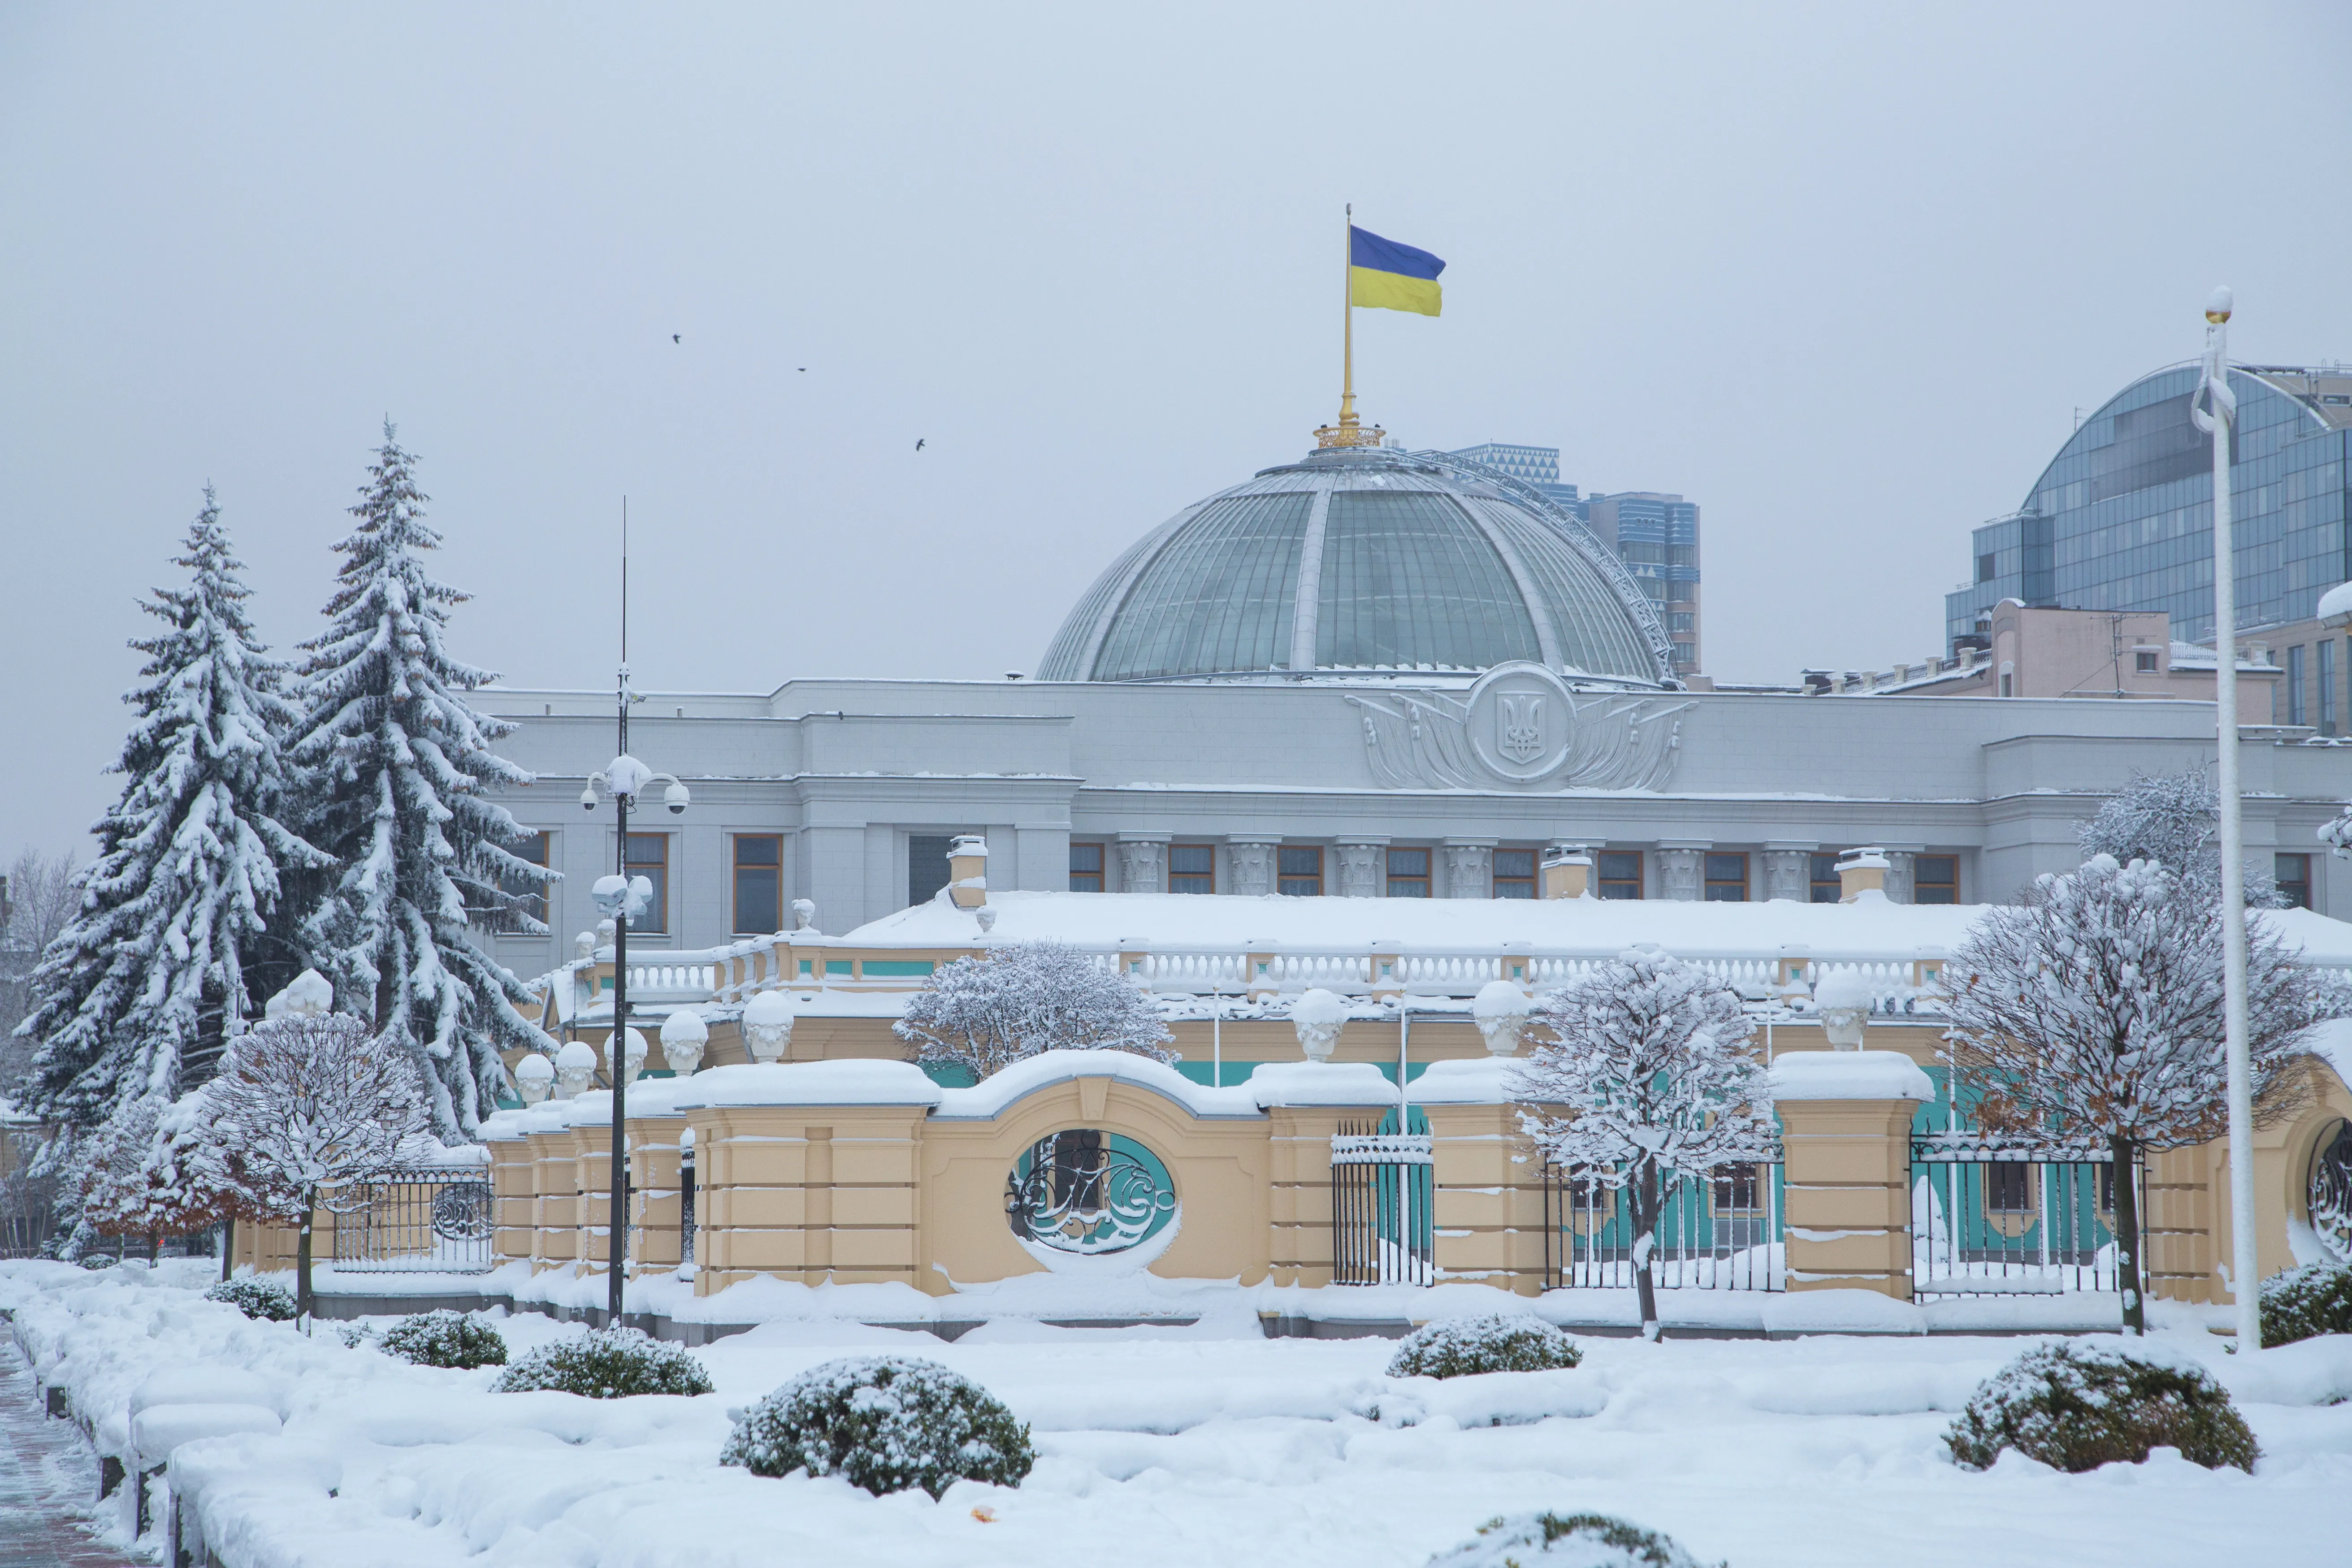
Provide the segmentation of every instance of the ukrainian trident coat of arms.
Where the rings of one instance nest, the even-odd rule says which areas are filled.
[[[1502,693],[1496,706],[1498,751],[1512,761],[1524,763],[1535,761],[1544,752],[1543,736],[1544,696],[1537,693]]]

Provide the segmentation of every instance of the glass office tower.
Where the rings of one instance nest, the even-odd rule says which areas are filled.
[[[2193,363],[2160,371],[2131,384],[2084,423],[2049,465],[2019,511],[1974,530],[1971,583],[1947,596],[1948,643],[1978,631],[1979,618],[2005,597],[2033,606],[2167,612],[2178,639],[2210,639],[2213,619],[2210,438],[2190,421],[2189,404],[2200,373]],[[2352,435],[2352,368],[2233,367],[2230,380],[2240,403],[2231,458],[2239,626],[2251,627],[2310,617],[2326,588],[2352,577],[2347,542],[2347,437]]]

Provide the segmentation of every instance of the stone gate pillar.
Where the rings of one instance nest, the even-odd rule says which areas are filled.
[[[1776,1059],[1771,1074],[1784,1146],[1784,1223],[1788,1289],[1862,1289],[1906,1300],[1912,1296],[1908,1140],[1917,1105],[1935,1099],[1934,1082],[1907,1057],[1893,1051],[1786,1051]]]

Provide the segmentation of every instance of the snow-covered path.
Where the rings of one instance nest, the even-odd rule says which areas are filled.
[[[83,1504],[96,1496],[98,1468],[76,1429],[44,1415],[39,1388],[24,1357],[13,1344],[0,1343],[0,1563],[14,1568],[125,1568],[126,1560],[98,1542]]]
[[[1415,1568],[1496,1513],[1537,1508],[1602,1510],[1669,1532],[1699,1555],[1743,1568],[1898,1562],[1913,1565],[2334,1560],[2352,1461],[2352,1340],[2316,1341],[2241,1362],[2207,1335],[2165,1336],[2229,1383],[2266,1451],[2257,1475],[2206,1471],[2168,1456],[2074,1478],[2011,1458],[1985,1476],[1956,1469],[1940,1435],[1975,1384],[2033,1341],[1958,1337],[1669,1342],[1590,1340],[1579,1370],[1435,1383],[1385,1378],[1387,1342],[1265,1341],[1252,1319],[1208,1320],[1189,1329],[1070,1330],[1000,1320],[949,1345],[925,1335],[834,1322],[773,1322],[699,1351],[719,1390],[701,1399],[590,1400],[486,1392],[491,1375],[421,1369],[240,1318],[165,1285],[0,1268],[0,1304],[17,1306],[17,1332],[110,1434],[108,1415],[158,1365],[239,1367],[265,1382],[288,1421],[283,1436],[211,1438],[179,1449],[174,1474],[200,1501],[207,1539],[230,1568],[484,1563],[632,1568],[815,1561],[844,1564],[1277,1563]],[[1018,1490],[960,1485],[937,1504],[919,1493],[876,1500],[836,1481],[769,1480],[716,1465],[728,1414],[821,1360],[887,1347],[949,1363],[995,1391],[1034,1427],[1041,1462]],[[498,1321],[517,1352],[579,1329],[527,1314]]]

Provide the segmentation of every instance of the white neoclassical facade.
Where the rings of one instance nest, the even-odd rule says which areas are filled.
[[[2078,825],[2130,776],[2211,763],[2212,710],[2208,702],[1882,696],[1867,702],[1685,689],[1671,677],[1671,647],[1646,585],[1535,490],[1456,458],[1362,447],[1319,451],[1188,508],[1123,552],[1066,618],[1034,680],[788,680],[767,695],[646,693],[632,715],[632,752],[691,785],[687,813],[643,812],[632,823],[628,866],[659,888],[636,946],[704,949],[791,924],[793,900],[810,900],[819,929],[839,933],[932,896],[945,882],[951,837],[984,834],[992,888],[1347,898],[1530,898],[1544,846],[1586,847],[1604,898],[1739,900],[1835,899],[1837,852],[1866,844],[1889,852],[1888,894],[1901,902],[1999,902],[2042,872],[2071,866]],[[570,957],[572,933],[594,924],[587,888],[617,857],[611,812],[583,813],[579,791],[615,749],[610,693],[489,689],[477,701],[523,726],[506,749],[541,782],[504,796],[558,870],[545,937],[498,936],[501,958],[528,975]],[[2282,856],[2280,879],[2325,913],[2352,918],[2352,869],[2330,863],[2314,836],[2352,790],[2352,752],[2304,729],[2246,730],[2247,852]]]

